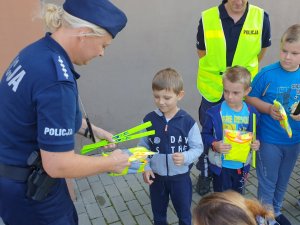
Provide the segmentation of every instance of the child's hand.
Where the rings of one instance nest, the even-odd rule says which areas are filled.
[[[290,116],[293,120],[298,121],[300,121],[300,114],[296,115],[290,114]]]
[[[214,142],[214,146],[213,146],[215,151],[219,152],[220,153],[224,153],[224,154],[228,153],[231,148],[231,145],[229,144],[222,143],[224,142],[221,140],[222,141]]]
[[[172,155],[173,161],[176,166],[180,166],[183,165],[184,161],[184,155],[181,153],[177,152]]]
[[[278,108],[273,105],[271,105],[269,109],[269,115],[275,120],[282,120],[282,117],[280,113]]]
[[[259,140],[255,140],[252,144],[251,142],[251,149],[255,151],[259,150],[260,144]]]
[[[143,176],[144,182],[150,185],[154,182],[152,179],[149,178],[155,178],[155,176],[153,172],[151,171],[153,170],[150,170],[148,171],[143,172]]]

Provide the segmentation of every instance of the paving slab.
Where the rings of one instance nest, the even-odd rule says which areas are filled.
[[[141,225],[148,225],[152,224],[152,216],[151,205],[149,195],[149,186],[144,184],[141,174],[135,175],[130,175],[119,177],[111,177],[106,174],[99,175],[73,180],[74,184],[75,192],[77,198],[74,202],[76,208],[79,216],[79,225],[132,225],[136,224]],[[300,158],[299,158],[290,179],[283,206],[283,211],[290,220],[293,225],[300,225],[300,207],[297,203],[299,197],[300,183]],[[251,198],[256,197],[257,187],[257,180],[255,170],[251,169],[246,187],[245,196]],[[193,187],[192,205],[191,210],[201,198],[195,191],[195,186],[199,172],[193,167],[191,171],[191,176]],[[174,208],[170,202],[168,209],[168,220],[170,225],[175,225],[179,223]],[[0,225],[4,224],[0,217]]]
[[[141,174],[118,177],[111,177],[106,174],[102,174],[97,176],[89,177],[85,179],[74,179],[75,184],[74,187],[81,190],[75,190],[75,193],[80,193],[82,197],[74,202],[80,216],[80,225],[87,225],[87,216],[91,224],[108,225],[124,225],[131,224],[146,225],[153,224],[151,206],[149,195],[149,187],[143,181]],[[283,205],[283,211],[291,221],[293,225],[300,225],[300,208],[297,203],[297,199],[300,198],[298,191],[300,190],[300,157],[291,176],[287,191]],[[253,168],[250,172],[248,181],[246,187],[245,196],[251,198],[255,198],[257,190],[257,180],[255,171]],[[199,172],[194,166],[191,171],[191,176],[193,187],[192,205],[191,210],[201,198],[195,191],[195,186]],[[168,221],[170,225],[175,225],[179,223],[174,208],[170,202],[168,209]],[[98,198],[102,197],[102,203]],[[92,199],[94,194],[95,201]],[[96,208],[95,202],[98,203]],[[98,206],[101,212],[98,211]]]

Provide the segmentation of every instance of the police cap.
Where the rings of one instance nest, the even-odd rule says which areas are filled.
[[[114,39],[117,33],[121,31],[125,27],[127,20],[127,18],[125,14],[108,0],[66,0],[63,5],[63,9],[68,13],[78,18],[85,20],[98,26],[104,29],[111,34]]]

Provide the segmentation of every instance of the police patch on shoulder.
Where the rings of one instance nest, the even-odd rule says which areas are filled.
[[[56,69],[58,81],[65,81],[74,82],[74,78],[72,73],[66,61],[62,56],[55,54],[52,55],[52,56],[54,63],[56,67]]]

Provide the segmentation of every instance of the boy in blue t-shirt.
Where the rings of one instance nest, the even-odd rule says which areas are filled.
[[[299,67],[300,61],[300,24],[295,24],[287,29],[281,38],[280,49],[280,61],[265,67],[257,74],[252,84],[252,89],[246,100],[251,104],[256,107],[261,114],[261,122],[258,131],[258,135],[261,141],[261,147],[257,159],[258,196],[263,203],[271,206],[274,210],[276,220],[269,223],[270,224],[290,225],[291,224],[285,216],[281,212],[282,204],[290,176],[297,160],[300,149],[300,115],[292,115],[300,101],[300,71]],[[287,116],[292,132],[291,138],[286,131],[281,127],[279,121],[283,119],[279,111],[273,104],[274,99],[280,102],[286,112]]]
[[[191,215],[192,189],[192,184],[190,176],[190,169],[194,161],[200,156],[203,151],[203,146],[199,128],[194,119],[186,112],[178,107],[177,104],[184,96],[182,77],[173,69],[167,68],[158,72],[153,79],[152,86],[154,101],[158,109],[147,114],[143,122],[152,121],[152,127],[148,129],[155,129],[155,135],[143,138],[139,144],[157,153],[151,157],[143,175],[144,181],[150,185],[150,193],[151,203],[154,220],[154,225],[167,225],[167,209],[170,196],[178,217],[180,225],[191,225],[192,220]]]
[[[251,133],[253,130],[253,114],[258,114],[254,107],[246,104],[243,100],[246,95],[250,92],[251,75],[248,70],[243,67],[235,66],[227,69],[223,76],[224,96],[224,101],[217,105],[207,110],[206,119],[202,131],[202,137],[205,147],[210,147],[209,154],[208,153],[210,164],[209,169],[211,170],[213,178],[213,187],[215,192],[221,192],[230,189],[234,190],[240,193],[244,193],[244,186],[250,167],[249,163],[251,159],[250,147],[255,151],[259,149],[260,142],[256,139],[251,140]],[[230,160],[226,159],[231,153],[231,155],[238,150],[238,154]],[[244,136],[250,137],[248,143],[242,145]],[[235,137],[231,135],[231,139],[226,136],[227,134],[236,134]],[[245,149],[246,154],[242,154],[242,149]],[[234,140],[231,142],[227,142],[227,140]],[[225,141],[225,135],[226,137],[226,144]],[[237,145],[234,143],[240,143]]]

